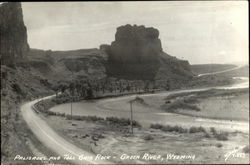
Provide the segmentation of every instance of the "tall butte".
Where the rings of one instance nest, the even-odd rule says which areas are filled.
[[[167,54],[163,52],[160,39],[159,38],[159,32],[157,29],[150,27],[149,28],[142,26],[132,25],[127,25],[118,27],[115,36],[115,40],[110,45],[103,47],[108,55],[108,63],[106,68],[108,76],[129,79],[137,79],[152,80],[165,78],[170,77],[180,78],[191,77],[192,75],[188,61],[180,60]]]
[[[0,4],[0,51],[1,63],[5,65],[13,64],[19,60],[23,59],[25,57],[25,53],[29,50],[29,46],[27,42],[27,31],[23,21],[23,16],[21,4],[20,2],[12,2],[10,3],[4,3]]]

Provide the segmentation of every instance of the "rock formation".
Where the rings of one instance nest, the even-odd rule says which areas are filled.
[[[162,52],[161,42],[158,37],[159,37],[159,32],[157,29],[151,28],[146,28],[143,26],[136,26],[127,25],[119,27],[118,26],[115,36],[115,40],[111,45],[111,49],[110,60],[114,62],[127,62],[131,63],[150,62],[155,61],[157,55],[161,52]]]
[[[8,3],[2,3],[0,6],[0,52],[2,64],[11,64],[15,62],[16,60],[21,59],[25,56],[25,52],[29,51],[29,46],[27,42],[27,32],[25,24],[24,26],[21,4],[20,2],[10,2]]]
[[[128,25],[118,27],[115,36],[115,41],[112,42],[110,46],[104,45],[99,48],[104,49],[108,55],[108,63],[106,68],[108,76],[130,79],[146,79],[150,80],[159,79],[165,78],[174,74],[185,77],[191,75],[191,70],[190,70],[188,61],[183,61],[168,55],[163,52],[160,39],[159,38],[159,31],[153,27],[147,28],[148,27],[133,25],[135,26]]]

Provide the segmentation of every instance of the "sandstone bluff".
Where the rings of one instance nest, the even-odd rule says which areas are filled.
[[[151,80],[164,78],[165,76],[170,77],[176,74],[186,77],[186,78],[192,75],[190,70],[189,61],[179,60],[163,52],[161,42],[159,38],[159,31],[152,27],[148,28],[144,26],[131,25],[127,25],[118,27],[115,36],[115,41],[112,42],[111,45],[103,45],[100,47],[104,49],[108,55],[107,74],[110,76],[129,79],[146,79]]]

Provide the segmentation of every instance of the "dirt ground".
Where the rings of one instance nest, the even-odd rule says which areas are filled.
[[[76,121],[72,121],[56,116],[49,116],[44,118],[50,126],[67,140],[84,149],[96,154],[111,155],[114,162],[119,163],[161,163],[165,164],[180,163],[249,163],[249,153],[242,152],[242,147],[249,145],[249,135],[238,132],[230,133],[227,141],[220,141],[212,137],[208,137],[203,133],[188,133],[166,132],[149,128],[138,128],[134,129],[134,135],[130,135],[128,127],[121,127],[105,123],[100,121],[96,122]],[[231,154],[225,162],[225,154],[229,153],[234,151],[239,154]]]
[[[220,119],[233,120],[240,120],[249,121],[249,94],[243,94],[245,95],[237,96],[220,96],[213,98],[209,98],[202,100],[198,103],[197,104],[198,107],[200,107],[201,111],[197,112],[191,111],[185,111],[183,110],[177,111],[184,114],[190,114],[196,116],[212,118]]]

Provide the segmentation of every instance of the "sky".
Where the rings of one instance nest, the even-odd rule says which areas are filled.
[[[28,41],[31,48],[58,50],[69,50],[91,48],[98,48],[102,44],[109,44],[114,41],[116,28],[122,25],[130,24],[143,25],[147,27],[153,27],[159,29],[163,50],[167,53],[178,58],[187,60],[192,64],[219,63],[248,63],[248,47],[249,43],[248,36],[248,5],[247,1],[194,1],[183,2],[185,1],[131,2],[125,2],[22,2],[24,21],[27,28],[28,37]]]

